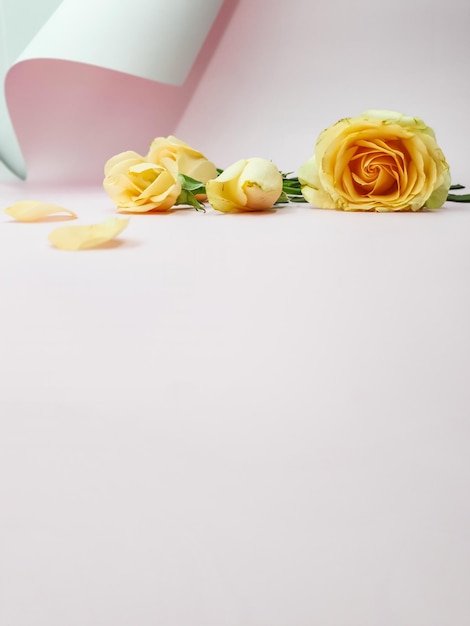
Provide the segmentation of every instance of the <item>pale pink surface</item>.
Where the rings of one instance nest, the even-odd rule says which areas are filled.
[[[347,214],[298,206],[263,214],[235,215],[181,210],[170,214],[133,216],[127,229],[110,248],[68,253],[50,247],[46,237],[59,223],[20,224],[0,213],[0,582],[1,626],[62,626],[70,624],[97,626],[462,626],[469,623],[470,431],[468,374],[470,367],[470,213],[464,205],[450,205],[438,212],[418,214]],[[36,190],[33,196],[69,207],[79,215],[78,224],[99,221],[116,212],[102,191],[77,191],[70,188]],[[1,187],[2,203],[16,199],[20,191]]]

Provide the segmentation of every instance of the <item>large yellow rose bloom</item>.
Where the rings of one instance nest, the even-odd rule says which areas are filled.
[[[424,207],[431,209],[439,208],[446,200],[450,184],[449,167],[442,152],[437,143],[434,132],[422,120],[391,111],[370,110],[357,117],[343,119],[322,132],[317,141],[314,154],[298,171],[303,196],[312,205],[320,208],[358,211],[416,211]]]

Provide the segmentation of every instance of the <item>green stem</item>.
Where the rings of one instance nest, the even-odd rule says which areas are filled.
[[[196,211],[200,211],[205,212],[206,210],[204,205],[197,199],[192,191],[186,190],[182,190],[175,203],[175,205],[188,205],[194,207]]]
[[[447,199],[447,201],[459,202],[464,203],[470,203],[470,194],[460,194],[462,195],[454,194],[448,194]]]

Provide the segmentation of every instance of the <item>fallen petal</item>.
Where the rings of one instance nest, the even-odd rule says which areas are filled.
[[[99,246],[110,241],[119,235],[128,225],[129,219],[122,219],[111,217],[99,224],[68,226],[61,227],[54,230],[49,234],[49,241],[56,247],[62,250],[67,250],[71,251],[87,249]]]
[[[75,213],[58,205],[36,201],[22,201],[5,208],[4,210],[7,214],[19,221],[24,222],[31,222],[40,220],[45,217],[59,213],[66,213],[74,218],[78,217]]]

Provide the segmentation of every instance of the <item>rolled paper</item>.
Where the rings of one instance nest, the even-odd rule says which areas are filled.
[[[27,173],[8,115],[0,115],[1,159],[14,171],[33,180],[54,182],[99,182],[103,167],[96,168],[110,155],[128,147],[132,135],[137,149],[143,149],[143,127],[148,138],[173,132],[184,109],[188,95],[184,89],[178,90],[186,81],[224,0],[99,0],[47,0],[47,10],[39,11],[32,25],[37,29],[33,36],[29,27],[30,41],[21,25],[25,19],[24,12],[17,11],[3,26],[10,33],[21,30],[21,54],[13,61],[11,52],[3,56],[3,71],[8,108],[27,166]],[[13,52],[20,47],[11,36],[5,43]],[[87,137],[93,140],[94,148],[92,152]],[[0,102],[0,110],[6,111],[5,102]]]

